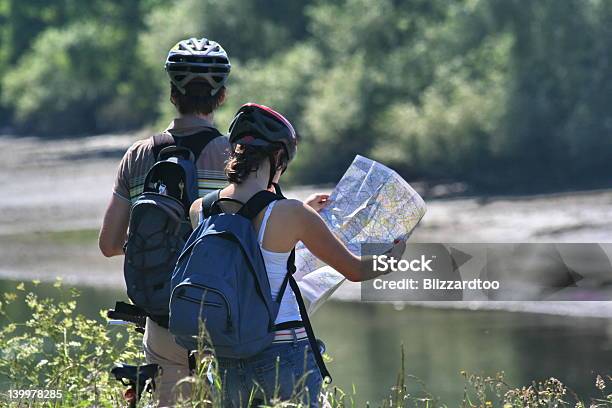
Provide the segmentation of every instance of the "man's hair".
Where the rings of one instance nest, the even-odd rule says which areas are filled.
[[[212,87],[208,82],[204,81],[193,80],[185,86],[185,94],[181,93],[175,85],[171,82],[171,96],[178,111],[182,114],[210,114],[219,107],[226,91],[225,86],[221,87],[215,95],[211,95]]]

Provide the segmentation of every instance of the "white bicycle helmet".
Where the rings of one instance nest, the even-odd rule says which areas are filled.
[[[225,83],[229,75],[231,67],[226,51],[217,42],[209,40],[205,38],[197,39],[193,37],[179,42],[169,51],[165,64],[165,69],[169,76],[171,81],[181,93],[186,94],[185,86],[191,81],[198,78],[204,79],[212,86],[211,95],[215,95]]]

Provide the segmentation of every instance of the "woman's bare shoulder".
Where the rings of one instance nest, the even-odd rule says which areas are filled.
[[[312,208],[302,201],[295,199],[286,199],[278,201],[275,208],[276,216],[284,220],[289,225],[295,226],[299,224],[302,226],[310,225],[314,220],[319,218],[318,214]]]
[[[276,202],[275,207],[279,213],[284,214],[295,214],[296,212],[300,212],[305,210],[305,205],[302,201],[295,199],[284,199]]]

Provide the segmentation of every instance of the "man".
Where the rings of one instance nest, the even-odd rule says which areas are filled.
[[[174,141],[181,139],[181,145],[189,145],[189,138],[205,137],[212,138],[197,158],[199,197],[205,196],[208,192],[227,186],[223,169],[229,150],[229,141],[212,124],[214,112],[225,100],[226,90],[225,85],[231,66],[225,50],[217,43],[204,38],[200,39],[191,38],[179,42],[169,52],[165,66],[171,82],[170,99],[180,114],[163,133],[171,136]],[[131,205],[143,191],[145,176],[156,160],[153,137],[133,143],[120,162],[112,196],[105,214],[99,238],[100,251],[107,257],[123,255],[123,246],[126,239]],[[161,406],[172,404],[172,389],[179,379],[188,375],[188,364],[187,351],[176,344],[172,336],[165,327],[148,318],[143,340],[146,362],[159,364],[163,371],[156,384]]]

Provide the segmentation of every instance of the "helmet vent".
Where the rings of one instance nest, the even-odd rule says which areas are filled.
[[[193,66],[188,69],[190,72],[199,73],[208,73],[211,71],[210,67],[203,66],[205,67],[199,66]]]

